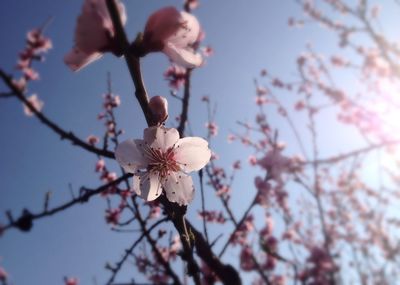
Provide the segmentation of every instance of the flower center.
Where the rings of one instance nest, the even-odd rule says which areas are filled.
[[[180,170],[180,168],[177,162],[175,161],[173,148],[170,148],[165,152],[159,149],[150,148],[149,152],[150,156],[149,157],[151,161],[149,164],[149,171],[158,173],[161,178],[167,177],[170,172],[176,172]]]

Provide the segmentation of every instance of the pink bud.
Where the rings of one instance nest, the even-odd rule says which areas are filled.
[[[161,96],[155,96],[150,99],[149,104],[150,109],[152,113],[153,119],[158,123],[162,123],[166,121],[168,117],[168,102],[166,98]]]
[[[79,283],[78,279],[73,277],[68,277],[70,278],[65,278],[65,285],[78,285]]]

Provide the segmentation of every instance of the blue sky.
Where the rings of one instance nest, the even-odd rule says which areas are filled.
[[[237,145],[226,145],[226,135],[233,129],[237,129],[236,120],[252,120],[257,109],[254,104],[254,79],[262,68],[266,68],[275,74],[293,78],[295,70],[294,60],[308,42],[315,41],[317,46],[328,49],[336,43],[336,39],[317,26],[306,31],[288,28],[287,21],[290,16],[302,16],[302,11],[291,1],[273,1],[257,0],[251,1],[234,0],[230,1],[202,1],[200,8],[195,12],[206,32],[205,43],[214,47],[215,55],[209,59],[207,65],[194,72],[190,119],[194,135],[205,136],[206,109],[199,99],[204,95],[209,95],[218,106],[216,121],[220,127],[220,135],[211,145],[221,157],[221,163],[227,167],[238,158],[246,159],[250,153]],[[29,94],[36,92],[45,103],[44,112],[63,127],[84,138],[91,134],[99,135],[103,133],[102,123],[95,119],[101,108],[101,96],[106,90],[106,72],[111,71],[114,93],[119,94],[123,103],[117,112],[117,118],[125,131],[123,139],[141,137],[145,122],[133,94],[133,86],[123,60],[109,55],[78,73],[71,73],[63,63],[62,57],[71,49],[76,17],[80,11],[81,1],[19,0],[0,3],[0,36],[3,40],[0,57],[0,67],[13,73],[18,51],[23,50],[26,31],[39,26],[50,16],[55,18],[45,33],[52,39],[54,47],[46,57],[46,62],[34,65],[40,72],[41,80],[29,85]],[[7,269],[14,284],[62,284],[62,276],[78,276],[82,284],[90,284],[95,277],[101,285],[110,275],[104,269],[105,262],[118,260],[124,249],[130,245],[134,238],[129,234],[112,233],[104,221],[105,200],[96,197],[87,205],[75,207],[56,216],[40,220],[34,224],[33,230],[27,234],[12,230],[0,238],[0,265]],[[100,184],[93,170],[96,157],[62,140],[33,118],[28,118],[23,113],[21,104],[14,99],[1,99],[0,104],[0,127],[2,133],[0,143],[0,222],[6,222],[4,212],[10,208],[16,217],[25,206],[33,212],[42,211],[44,193],[52,191],[51,205],[55,206],[70,198],[68,184],[77,191],[80,186],[95,187]],[[128,17],[127,32],[131,39],[142,29],[149,14],[159,8],[168,5],[181,6],[181,1],[160,0],[146,1],[126,0]],[[143,59],[144,78],[150,95],[169,95],[169,89],[162,75],[169,62],[163,54],[152,54]],[[245,192],[252,187],[254,174],[246,168],[239,175],[236,190]],[[276,126],[282,126],[282,133],[289,142],[293,138],[281,118],[272,113],[269,120]],[[251,195],[244,193],[234,193],[234,208],[239,212],[244,208],[243,199],[250,199]],[[199,224],[196,214],[200,206],[198,194],[189,211],[189,218]],[[340,144],[341,138],[337,138],[338,144],[322,150],[323,154],[348,148],[350,144]],[[179,103],[170,98],[170,114],[178,114]],[[120,276],[120,281],[125,281],[132,277],[132,268],[127,268]],[[236,254],[226,254],[225,261],[236,262]],[[210,205],[217,205],[212,193],[206,193]],[[108,167],[118,171],[117,163],[108,160]],[[331,137],[322,135],[321,143],[330,141]],[[299,150],[294,146],[289,146],[292,153]],[[288,96],[281,99],[285,102],[291,100]],[[0,84],[0,92],[5,87]]]

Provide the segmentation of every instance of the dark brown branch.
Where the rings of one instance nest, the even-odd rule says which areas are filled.
[[[114,0],[107,0],[107,5],[116,33],[115,38],[116,46],[120,47],[128,68],[135,87],[135,95],[141,107],[147,123],[150,127],[156,123],[152,119],[152,115],[148,104],[149,100],[147,94],[143,81],[142,76],[140,65],[140,58],[134,55],[131,50],[130,44],[124,30],[117,7]]]
[[[187,69],[186,71],[185,80],[184,91],[184,95],[182,99],[182,110],[181,112],[179,125],[177,129],[180,135],[180,137],[183,137],[187,120],[188,120],[189,101],[190,97],[190,85],[191,73],[191,69]]]
[[[76,136],[70,131],[66,131],[60,127],[48,118],[41,112],[35,109],[33,105],[29,102],[22,92],[13,84],[12,78],[8,75],[2,70],[0,68],[0,76],[5,84],[9,87],[11,91],[22,103],[26,105],[31,112],[40,120],[40,122],[47,126],[51,129],[61,137],[61,139],[65,139],[71,141],[73,145],[76,145],[88,151],[104,157],[114,158],[114,153],[110,151],[102,149],[99,149],[87,143]]]
[[[93,190],[85,188],[82,188],[79,197],[75,198],[70,201],[52,209],[48,210],[46,209],[40,213],[36,214],[32,214],[25,208],[23,212],[19,218],[15,220],[9,218],[10,223],[2,228],[3,232],[9,229],[13,228],[17,228],[23,231],[30,231],[33,225],[33,221],[39,219],[50,216],[67,209],[77,204],[88,202],[91,197],[101,193],[110,187],[118,185],[121,182],[132,176],[132,174],[125,174],[117,179],[98,188]]]
[[[137,220],[144,234],[144,235],[151,246],[154,253],[155,254],[158,261],[164,268],[167,274],[173,279],[174,285],[181,285],[181,283],[178,277],[171,267],[169,263],[164,259],[159,250],[157,247],[156,242],[151,236],[149,232],[147,231],[146,226],[146,222],[143,218],[140,213],[139,207],[135,199],[135,197],[132,197],[132,201],[135,208]]]

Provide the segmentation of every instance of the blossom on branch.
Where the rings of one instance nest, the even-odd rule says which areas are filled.
[[[168,67],[168,68],[164,73],[164,78],[169,82],[169,86],[173,89],[177,90],[184,86],[186,78],[186,69],[180,66],[176,65],[172,65]]]
[[[161,96],[155,96],[150,99],[149,103],[149,107],[152,113],[152,116],[157,123],[162,123],[166,121],[168,117],[168,102],[166,98]]]
[[[85,0],[81,13],[77,20],[77,24],[75,32],[75,44],[72,50],[64,57],[64,61],[73,71],[77,71],[94,61],[100,58],[104,52],[112,52],[117,55],[121,54],[114,40],[115,32],[114,27],[107,8],[106,0]],[[125,6],[118,0],[116,2],[122,24],[125,25],[127,18],[125,11]]]
[[[115,152],[116,159],[126,172],[134,173],[133,182],[133,190],[140,196],[147,201],[152,201],[159,197],[164,189],[168,200],[182,205],[186,205],[193,200],[194,192],[194,188],[192,178],[187,173],[200,170],[209,162],[211,155],[207,140],[197,137],[193,137],[179,138],[179,133],[175,128],[157,127],[149,127],[144,130],[144,139],[127,140],[119,144]]]
[[[162,51],[164,53],[175,63],[187,68],[192,68],[200,66],[203,60],[200,53],[195,52],[194,46],[198,41],[201,31],[200,25],[196,17],[184,11],[179,12],[175,7],[166,7],[157,11],[150,16],[146,24],[143,36],[143,42],[142,42],[145,53]]]
[[[40,100],[36,94],[34,94],[27,98],[27,100],[32,106],[36,111],[40,112],[42,109],[44,105],[44,102]],[[33,116],[34,114],[31,110],[27,105],[24,105],[24,112],[26,116]]]
[[[70,278],[65,277],[64,279],[65,285],[78,285],[79,283],[78,279],[73,277],[68,277]]]

